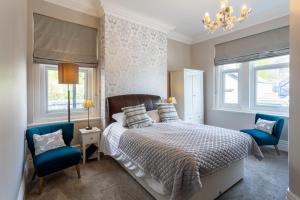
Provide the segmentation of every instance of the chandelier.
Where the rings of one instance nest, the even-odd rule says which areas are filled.
[[[222,27],[224,31],[230,31],[234,26],[236,22],[242,22],[248,17],[251,12],[251,8],[248,8],[245,4],[240,10],[240,16],[238,17],[233,15],[233,7],[229,5],[228,1],[226,0],[222,0],[220,1],[221,7],[220,11],[216,14],[216,18],[215,20],[211,20],[209,13],[206,13],[203,19],[204,28],[210,32],[213,33],[217,28]]]

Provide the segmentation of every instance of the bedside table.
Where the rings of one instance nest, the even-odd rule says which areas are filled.
[[[95,144],[98,148],[97,153],[97,159],[100,160],[100,145],[101,129],[97,128],[98,127],[94,127],[90,130],[83,129],[79,129],[80,134],[81,138],[81,144],[83,156],[83,164],[85,164],[86,160],[86,146],[91,144]]]

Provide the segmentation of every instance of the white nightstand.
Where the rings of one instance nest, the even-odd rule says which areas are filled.
[[[86,146],[91,144],[95,144],[98,148],[97,155],[98,160],[100,160],[100,145],[101,129],[97,128],[98,127],[94,127],[90,130],[83,129],[79,129],[81,137],[81,142],[83,157],[83,164],[85,164],[86,160]]]

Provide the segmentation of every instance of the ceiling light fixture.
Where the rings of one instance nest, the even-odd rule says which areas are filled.
[[[221,9],[216,15],[216,20],[211,20],[209,13],[206,13],[203,19],[204,28],[210,32],[213,33],[214,31],[220,27],[222,27],[224,31],[231,31],[234,26],[236,22],[242,22],[248,17],[252,10],[253,9],[249,8],[245,5],[241,8],[239,17],[233,15],[233,7],[229,5],[228,0],[220,0],[221,8]]]

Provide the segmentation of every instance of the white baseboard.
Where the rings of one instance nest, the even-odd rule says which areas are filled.
[[[279,150],[283,151],[288,152],[288,141],[284,140],[279,140],[278,146]]]
[[[25,175],[23,175],[20,187],[18,194],[18,199],[16,200],[24,200],[25,198],[25,188],[26,180],[24,176]]]
[[[18,194],[18,196],[17,200],[24,200],[25,198],[25,194],[26,182],[28,175],[28,163],[26,159],[24,166],[23,172],[22,174],[22,178]]]
[[[287,194],[287,200],[300,200],[300,198],[293,193],[288,189]]]

